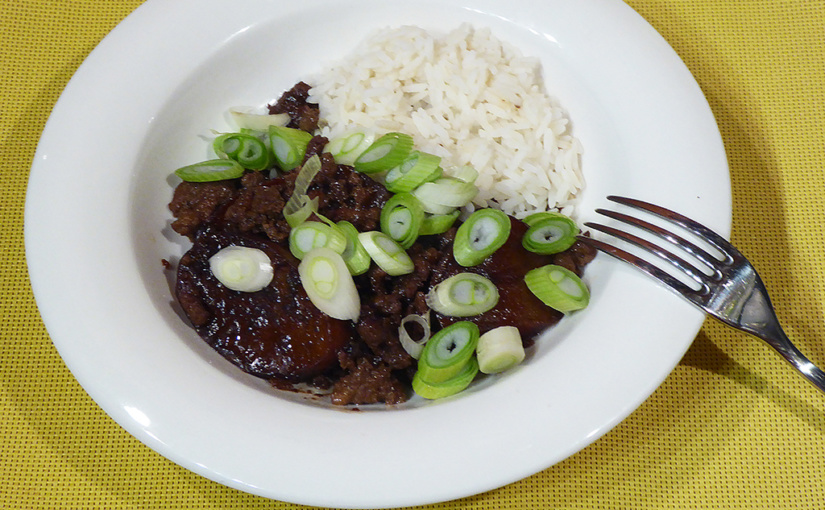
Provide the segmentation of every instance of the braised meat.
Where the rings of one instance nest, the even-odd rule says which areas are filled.
[[[179,261],[176,297],[200,336],[225,357],[249,373],[260,377],[293,380],[306,380],[321,374],[336,365],[338,352],[355,338],[355,331],[351,323],[330,318],[312,305],[301,284],[297,269],[298,261],[283,247],[263,237],[210,227],[199,231],[192,248]],[[228,289],[215,278],[209,268],[209,258],[223,248],[234,245],[260,249],[269,256],[274,268],[273,282],[259,292],[239,292]]]
[[[481,333],[502,325],[517,326],[524,342],[526,346],[532,344],[537,335],[560,320],[563,314],[547,306],[530,291],[524,281],[525,274],[530,270],[549,264],[563,265],[581,276],[583,268],[595,255],[595,250],[582,243],[577,243],[567,251],[556,255],[541,255],[527,251],[522,246],[521,241],[528,227],[521,221],[511,218],[511,232],[505,244],[479,265],[468,268],[460,266],[452,255],[452,241],[444,250],[433,272],[431,283],[433,286],[450,277],[463,272],[475,272],[487,278],[496,286],[499,293],[499,300],[494,308],[482,314],[467,318],[456,318],[436,314],[437,322],[443,327],[460,320],[470,320],[478,325]],[[452,240],[455,234],[455,228],[445,238]]]

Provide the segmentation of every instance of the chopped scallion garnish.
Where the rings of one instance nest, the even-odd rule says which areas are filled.
[[[339,254],[343,253],[347,245],[346,237],[343,232],[336,227],[322,222],[314,221],[305,221],[291,229],[289,237],[289,248],[292,254],[300,260],[304,258],[307,253],[315,248],[326,247]]]
[[[248,107],[242,107],[233,107],[228,110],[230,116],[239,129],[247,129],[262,132],[266,132],[270,126],[287,126],[291,119],[288,113],[272,114],[268,114],[256,113],[254,108]]]
[[[450,213],[440,215],[426,214],[421,224],[419,231],[419,235],[431,235],[444,233],[451,227],[460,215],[460,210],[455,210]]]
[[[304,158],[308,144],[312,137],[310,133],[298,129],[281,126],[270,126],[269,131],[270,147],[279,166],[283,171],[289,171],[300,165]]]
[[[528,271],[523,279],[532,293],[548,306],[561,312],[566,313],[585,308],[589,302],[589,290],[577,275],[564,267],[550,264]]]
[[[457,179],[448,177],[443,177],[431,182],[426,182],[420,185],[411,192],[424,204],[431,204],[444,208],[451,208],[462,207],[470,202],[477,195],[478,190],[474,184]],[[449,209],[445,213],[442,209],[436,210],[428,210],[425,206],[425,210],[434,214],[445,214],[451,211]]]
[[[380,217],[380,225],[381,231],[397,242],[402,248],[407,249],[414,243],[419,234],[419,230],[424,218],[424,212],[418,200],[409,193],[399,193],[390,198],[382,209]]]
[[[372,259],[383,270],[388,274],[392,276],[397,276],[412,273],[414,269],[414,264],[409,256],[403,248],[396,242],[384,233],[378,231],[362,232],[358,236],[359,240]]]
[[[522,245],[529,251],[541,254],[552,254],[559,253],[571,247],[574,243],[579,230],[577,225],[572,219],[559,213],[549,212],[531,214],[524,221],[530,226],[522,239]]]
[[[427,381],[421,377],[420,372],[416,372],[412,381],[412,388],[415,393],[424,398],[432,400],[451,396],[460,392],[467,388],[472,382],[480,369],[476,358],[471,358],[456,376],[441,383],[434,383]]]
[[[324,151],[332,154],[337,164],[353,166],[356,160],[373,142],[375,138],[373,134],[361,132],[355,132],[331,139],[324,149]]]
[[[223,285],[232,290],[243,292],[255,292],[267,287],[273,278],[273,270],[270,259],[261,249],[239,246],[229,246],[222,249],[209,258],[209,264],[211,272]]]
[[[434,180],[441,175],[441,170],[439,166],[441,158],[434,155],[418,151],[412,151],[406,159],[399,165],[389,170],[384,179],[385,188],[393,193],[399,193],[411,191],[422,183]]]
[[[500,210],[487,208],[478,210],[472,213],[464,223],[458,228],[453,245],[453,251],[456,262],[465,267],[474,266],[482,262],[504,244],[510,234],[511,226],[509,217]]]
[[[499,373],[512,367],[524,361],[525,353],[521,337],[518,328],[511,326],[501,326],[488,331],[480,336],[476,351],[480,372],[487,374]]]
[[[413,140],[411,136],[403,133],[391,132],[380,137],[365,150],[354,162],[354,166],[357,171],[368,174],[386,171],[402,163],[413,148]]]
[[[353,279],[341,255],[328,248],[315,248],[307,253],[299,265],[298,269],[302,285],[313,304],[326,315],[336,319],[357,321],[360,314],[360,298]]]
[[[336,225],[346,238],[346,247],[342,255],[347,266],[353,276],[362,274],[368,270],[370,265],[371,260],[369,255],[361,243],[358,238],[358,232],[354,225],[347,221],[340,221]]]
[[[442,383],[458,375],[466,365],[473,357],[479,338],[479,329],[477,325],[468,321],[459,321],[439,331],[430,338],[425,345],[418,363],[418,375],[425,381],[431,383]]]
[[[426,297],[426,303],[433,310],[443,315],[455,317],[466,317],[478,315],[490,310],[498,303],[499,297],[498,290],[490,280],[476,273],[460,273],[442,281],[430,289]]]
[[[210,182],[237,178],[242,176],[244,172],[244,168],[236,161],[225,159],[217,159],[205,161],[177,169],[174,173],[180,178],[185,181],[192,182]]]
[[[305,220],[315,211],[317,211],[317,199],[310,201],[306,193],[312,180],[321,169],[321,164],[320,159],[317,155],[313,155],[303,164],[296,177],[293,192],[283,209],[283,213],[289,225],[293,228]]]
[[[413,359],[419,359],[423,350],[424,346],[430,337],[430,333],[429,310],[426,316],[411,314],[403,318],[399,327],[399,339],[403,348]],[[405,325],[412,322],[419,325],[422,329],[422,334],[419,340],[414,340],[407,329]]]
[[[262,140],[250,134],[238,133],[228,133],[220,136],[213,141],[213,147],[216,154],[221,157],[225,157],[236,161],[242,166],[247,169],[259,171],[269,168],[271,164],[271,154]]]

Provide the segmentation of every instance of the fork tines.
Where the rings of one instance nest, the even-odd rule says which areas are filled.
[[[609,195],[608,199],[619,204],[652,214],[680,227],[706,242],[722,254],[721,259],[680,236],[661,227],[626,214],[599,208],[596,212],[620,222],[638,228],[664,240],[700,261],[708,270],[704,271],[676,254],[640,237],[606,225],[590,222],[584,223],[588,227],[620,239],[656,256],[670,264],[699,284],[699,289],[692,288],[655,265],[631,253],[601,241],[589,237],[579,236],[582,240],[599,250],[624,261],[638,268],[664,283],[682,295],[703,294],[708,292],[707,282],[721,279],[720,267],[729,264],[736,252],[724,238],[699,223],[673,211],[639,200]]]

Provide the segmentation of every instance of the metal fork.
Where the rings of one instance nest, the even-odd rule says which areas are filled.
[[[658,216],[690,232],[720,252],[720,258],[691,242],[661,227],[619,212],[601,209],[596,212],[620,222],[643,230],[678,247],[704,265],[707,272],[673,253],[647,240],[613,227],[586,221],[586,226],[632,244],[665,260],[698,284],[698,288],[694,288],[642,258],[591,237],[579,236],[580,240],[607,254],[624,261],[640,269],[715,318],[728,325],[753,335],[765,341],[821,391],[825,392],[825,373],[804,356],[792,343],[781,328],[763,282],[752,265],[738,250],[722,237],[706,227],[678,213],[643,201],[617,196],[608,196],[608,200]]]

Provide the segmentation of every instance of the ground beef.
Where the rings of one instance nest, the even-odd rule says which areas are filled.
[[[287,126],[309,132],[313,132],[318,128],[319,114],[318,104],[308,103],[310,86],[303,82],[298,82],[293,88],[282,95],[276,103],[268,105],[269,113],[274,114],[286,113],[290,115],[291,120]]]

